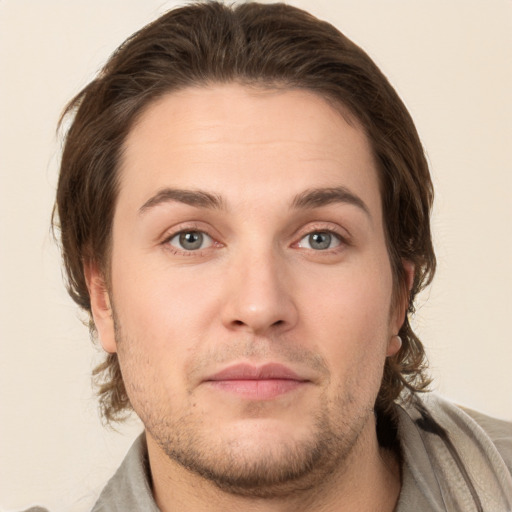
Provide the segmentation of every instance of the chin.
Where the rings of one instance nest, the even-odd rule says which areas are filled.
[[[273,434],[266,436],[257,436],[251,439],[221,440],[222,444],[217,447],[210,446],[208,451],[167,449],[167,455],[188,470],[204,478],[226,492],[237,495],[259,497],[281,496],[302,489],[308,489],[314,486],[320,476],[328,472],[333,461],[331,441],[324,439],[315,439],[307,441],[292,440]]]
[[[282,497],[319,486],[326,477],[343,466],[358,438],[358,429],[333,428],[327,415],[310,422],[292,423],[269,419],[247,419],[238,421],[222,432],[217,426],[205,431],[189,424],[184,431],[181,425],[175,432],[187,432],[187,438],[159,434],[153,437],[169,459],[192,473],[201,477],[223,491],[234,495],[265,498]]]

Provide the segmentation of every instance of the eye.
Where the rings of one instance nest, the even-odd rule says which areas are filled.
[[[298,244],[299,247],[311,249],[320,251],[330,249],[337,247],[341,244],[341,240],[339,236],[331,232],[325,231],[317,231],[307,235],[300,240]]]
[[[178,233],[169,239],[168,243],[176,248],[187,251],[195,251],[200,249],[204,249],[213,245],[213,241],[211,237],[204,232],[191,230],[189,231],[183,231]]]

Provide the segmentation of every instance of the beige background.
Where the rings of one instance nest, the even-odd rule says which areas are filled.
[[[135,30],[175,3],[152,0],[0,0],[0,430],[0,510],[16,510],[38,501],[56,511],[88,510],[88,504],[119,462],[140,427],[136,421],[116,433],[102,429],[90,385],[90,373],[95,355],[77,310],[63,290],[58,254],[49,234],[49,221],[55,187],[59,147],[54,128],[63,105],[88,81],[113,49]],[[508,0],[302,0],[291,2],[331,21],[372,55],[404,99],[416,121],[430,160],[438,193],[433,224],[440,268],[434,285],[425,296],[415,322],[429,352],[436,390],[453,400],[512,421],[512,337],[510,333],[512,276],[512,92],[512,1]]]

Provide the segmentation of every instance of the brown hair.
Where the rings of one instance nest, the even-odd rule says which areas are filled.
[[[62,117],[75,114],[65,139],[55,209],[58,215],[64,264],[67,273],[69,293],[78,305],[89,313],[91,332],[95,333],[91,315],[91,306],[84,273],[84,261],[96,262],[108,277],[110,239],[117,192],[117,172],[124,141],[137,117],[149,104],[162,95],[188,86],[232,82],[270,87],[300,88],[316,92],[331,102],[347,109],[357,118],[372,145],[378,167],[388,248],[394,279],[394,302],[406,301],[409,292],[408,312],[413,313],[415,295],[432,280],[435,267],[429,220],[433,191],[427,164],[419,138],[409,113],[392,87],[367,54],[332,26],[297,8],[283,4],[246,3],[231,7],[217,2],[193,4],[170,11],[129,38],[111,57],[97,77],[68,104]],[[389,412],[393,402],[404,388],[414,391],[424,390],[428,384],[424,348],[406,319],[399,333],[404,343],[397,355],[387,359],[375,409]],[[110,354],[94,372],[99,384],[100,406],[107,422],[121,419],[130,407],[116,354]],[[408,292],[403,260],[411,261],[415,269],[413,287]]]

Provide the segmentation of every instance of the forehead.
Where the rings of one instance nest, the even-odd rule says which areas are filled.
[[[316,94],[305,90],[284,89],[274,90],[243,86],[238,83],[205,87],[189,88],[168,94],[149,105],[135,123],[126,140],[120,168],[120,200],[134,200],[132,207],[138,207],[159,188],[168,187],[191,188],[206,188],[238,197],[257,198],[298,193],[304,188],[345,186],[371,196],[369,202],[380,201],[375,163],[369,141],[357,121]]]

